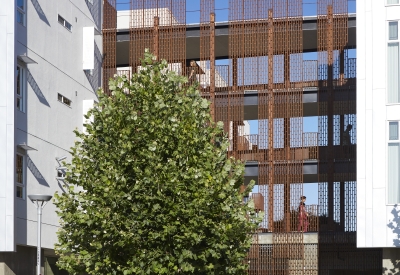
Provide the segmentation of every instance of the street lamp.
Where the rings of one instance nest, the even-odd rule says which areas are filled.
[[[30,199],[37,209],[37,271],[36,275],[41,275],[41,222],[42,210],[44,207],[52,197],[51,195],[44,195],[37,194],[33,195],[28,195],[29,199]]]

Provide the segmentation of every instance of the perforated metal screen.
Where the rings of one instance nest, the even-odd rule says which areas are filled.
[[[356,95],[356,60],[349,47],[349,21],[347,0],[317,0],[317,17],[312,21],[316,43],[312,59],[305,57],[310,31],[304,27],[303,0],[229,0],[229,16],[227,26],[221,27],[217,24],[215,0],[200,0],[200,20],[197,28],[190,26],[191,30],[198,31],[198,37],[187,37],[186,12],[186,0],[130,0],[129,47],[129,70],[119,72],[126,74],[137,71],[146,47],[160,59],[166,59],[173,70],[188,77],[190,83],[197,83],[204,97],[210,100],[212,116],[216,121],[223,121],[226,133],[231,143],[227,154],[248,162],[256,163],[258,175],[253,177],[257,180],[258,191],[253,196],[256,207],[264,217],[259,229],[253,236],[253,245],[249,252],[249,274],[331,274],[345,269],[381,273],[381,250],[357,250],[356,245]],[[104,84],[116,71],[116,55],[117,33],[115,0],[107,0],[104,6],[103,39],[104,59],[103,64]],[[301,217],[300,198],[304,193],[304,185],[311,183],[307,167],[316,167],[314,180],[318,185],[318,205],[306,205],[305,210],[309,217],[303,221]],[[318,116],[318,130],[314,132],[304,132],[303,117]],[[187,41],[198,41],[198,51],[193,60],[187,58]],[[228,36],[226,54],[216,53],[224,39],[224,35]],[[256,130],[249,132],[249,120],[257,120]],[[228,28],[224,34],[222,28]]]

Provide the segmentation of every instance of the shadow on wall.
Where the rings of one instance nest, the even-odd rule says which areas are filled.
[[[95,56],[94,63],[94,70],[90,71],[89,70],[85,70],[84,72],[94,92],[96,92],[99,87],[100,89],[101,81],[101,74],[102,60],[102,56],[99,49],[96,44],[95,42],[94,44],[94,58]]]
[[[391,212],[392,216],[393,214],[393,219],[389,221],[387,225],[397,237],[393,240],[393,245],[396,247],[400,247],[400,209],[399,209],[397,204],[395,204]],[[392,268],[388,268],[384,267],[383,270],[383,274],[388,275],[400,275],[400,260],[398,259],[393,259],[393,257],[391,257]]]
[[[40,19],[49,26],[50,26],[50,25],[44,12],[40,5],[41,4],[37,1],[39,0],[31,0],[32,3],[35,9],[38,14]]]
[[[35,177],[39,184],[49,187],[49,185],[45,179],[36,166],[30,158],[31,157],[27,156],[27,166],[32,173]]]
[[[33,77],[29,70],[27,70],[27,81],[30,85],[33,90],[41,103],[49,107],[51,106],[49,104],[42,92],[40,88]]]
[[[97,29],[100,30],[101,30],[100,22],[101,16],[101,6],[100,6],[102,1],[94,0],[85,0],[87,6],[95,24]]]

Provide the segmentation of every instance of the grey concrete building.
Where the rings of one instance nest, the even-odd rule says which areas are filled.
[[[59,159],[65,156],[67,162],[70,158],[69,151],[75,140],[73,129],[83,130],[83,115],[97,99],[96,91],[101,84],[102,42],[101,28],[102,16],[102,0],[0,0],[0,156],[0,264],[0,268],[7,266],[16,275],[36,275],[37,216],[35,206],[27,199],[30,194],[47,194],[52,195],[56,192],[64,192],[62,185],[62,171],[56,170],[60,165]],[[62,274],[55,267],[56,257],[54,250],[59,224],[54,205],[51,201],[44,209],[42,221],[42,274]]]

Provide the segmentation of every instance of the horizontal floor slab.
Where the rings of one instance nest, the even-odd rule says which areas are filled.
[[[303,162],[303,183],[313,183],[327,180],[327,173],[329,168],[329,164],[321,162],[319,164],[317,160],[308,160]],[[336,181],[356,181],[356,167],[355,162],[338,161],[333,163],[333,173],[334,171],[333,180]],[[258,162],[248,161],[245,165],[245,184],[246,184],[253,180],[258,184],[259,171]],[[285,173],[285,167],[277,169],[275,174],[277,178],[282,177],[282,173]]]
[[[275,241],[274,243],[274,233],[262,233],[258,234],[258,244],[281,244],[284,242]],[[313,232],[301,233],[295,232],[292,234],[302,234],[303,244],[317,244],[318,242],[318,234],[317,232]],[[295,236],[297,237],[292,239],[288,238],[289,240],[293,240],[299,239],[299,236]],[[292,233],[286,233],[289,235]],[[292,242],[295,243],[294,241]]]
[[[302,38],[303,36],[303,52],[312,52],[317,51],[318,46],[317,17],[304,17],[302,26],[303,30]],[[215,30],[215,55],[216,59],[226,59],[229,55],[229,22],[217,22]],[[200,24],[192,24],[186,26],[186,53],[187,59],[191,59],[200,60]],[[129,58],[129,41],[130,37],[129,30],[125,29],[119,29],[117,32],[117,65],[128,64]],[[356,19],[355,14],[349,14],[348,23],[348,42],[347,47],[352,48],[356,48]],[[244,22],[244,24],[252,25],[252,22]],[[266,35],[266,28],[264,33],[259,34],[261,35]],[[239,44],[237,48],[242,48]],[[278,52],[274,54],[279,54]]]

